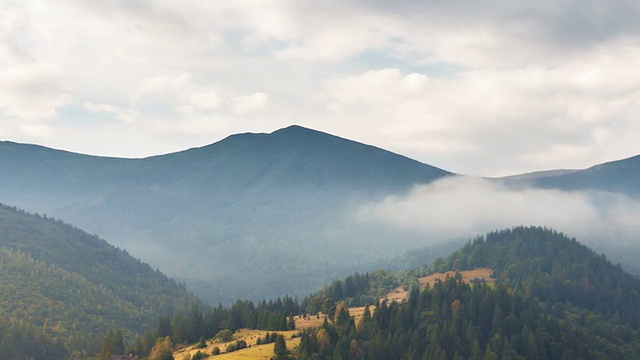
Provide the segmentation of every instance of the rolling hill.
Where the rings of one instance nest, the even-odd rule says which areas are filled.
[[[65,343],[69,351],[86,351],[92,342],[100,338],[110,329],[119,329],[129,338],[154,326],[160,316],[170,316],[178,312],[182,312],[198,302],[185,288],[156,270],[134,258],[124,251],[116,248],[95,236],[53,219],[30,214],[2,205],[0,211],[0,316],[33,325]]]
[[[0,143],[0,201],[36,212],[53,216],[97,234],[186,283],[199,294],[210,300],[228,302],[238,298],[257,299],[291,293],[303,294],[316,288],[326,281],[354,270],[358,264],[407,250],[420,244],[420,238],[405,237],[358,222],[355,209],[362,203],[379,200],[390,194],[408,191],[415,184],[428,182],[451,174],[445,171],[378,148],[297,126],[292,126],[269,134],[237,134],[209,146],[143,159],[122,159],[87,156],[35,146],[5,142]],[[364,245],[370,250],[364,254],[360,251]]]
[[[441,259],[432,266],[435,271],[492,267],[496,284],[480,282],[471,285],[455,275],[419,289],[417,284],[411,285],[409,299],[402,302],[382,302],[354,322],[341,315],[338,304],[334,321],[302,333],[296,359],[420,359],[425,358],[460,359],[637,359],[640,354],[640,279],[630,275],[575,240],[553,230],[537,227],[517,227],[481,235],[445,259]],[[350,277],[319,293],[320,303],[333,294],[338,284],[342,290],[354,277]],[[355,291],[371,290],[371,282],[363,282]],[[349,303],[357,299],[337,296],[333,301]]]

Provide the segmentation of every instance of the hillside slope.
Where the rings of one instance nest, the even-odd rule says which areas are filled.
[[[95,338],[103,335],[110,329],[119,329],[128,336],[145,331],[154,326],[160,316],[167,316],[184,311],[197,302],[183,287],[121,250],[117,249],[98,238],[54,219],[32,215],[0,204],[0,305],[0,315],[6,318],[17,319],[36,326],[65,341],[70,350],[81,350]]]
[[[340,301],[353,302],[351,298],[336,298],[334,321],[304,332],[296,354],[298,359],[421,359],[426,358],[457,359],[637,359],[640,355],[640,279],[631,276],[576,241],[552,230],[536,227],[519,227],[493,232],[469,242],[466,246],[434,264],[434,270],[469,269],[481,266],[493,268],[496,279],[495,286],[481,282],[469,284],[453,276],[421,289],[411,287],[409,299],[401,303],[383,301],[373,309],[365,309],[364,316],[353,322]],[[371,283],[363,282],[363,289],[347,277],[340,288],[349,283],[356,286],[356,292],[370,287]],[[332,295],[336,295],[334,282]]]
[[[561,233],[548,229],[536,227],[517,227],[512,229],[493,232],[470,242],[459,251],[452,254],[445,263],[436,265],[440,270],[457,268],[466,269],[481,267],[493,268],[496,279],[515,289],[536,297],[542,301],[575,306],[599,312],[608,316],[620,316],[623,321],[637,329],[640,319],[640,279],[623,271],[620,265],[614,265],[603,255],[598,255],[587,247]]]
[[[121,159],[86,156],[29,145],[0,142],[0,201],[57,217],[103,237],[186,283],[212,301],[230,301],[239,297],[256,299],[310,291],[336,276],[350,272],[356,258],[362,263],[415,247],[420,239],[407,237],[391,242],[392,234],[360,224],[356,217],[356,209],[361,203],[379,200],[388,194],[408,191],[414,184],[428,182],[451,174],[443,170],[373,147],[294,125],[269,134],[244,134],[234,135],[212,145],[144,159]],[[369,250],[365,255],[360,250],[365,244]]]

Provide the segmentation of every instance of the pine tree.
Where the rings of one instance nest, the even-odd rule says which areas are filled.
[[[270,359],[273,360],[287,360],[292,359],[286,346],[286,342],[284,336],[280,334],[279,333],[276,337],[274,347],[274,356]]]
[[[105,337],[102,342],[100,354],[100,359],[109,359],[111,355],[124,354],[125,347],[121,331],[117,330],[110,329]]]

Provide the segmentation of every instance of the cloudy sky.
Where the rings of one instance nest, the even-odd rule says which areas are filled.
[[[0,139],[37,144],[97,155],[141,157],[208,144],[238,132],[269,132],[295,123],[387,149],[458,173],[495,176],[553,168],[579,168],[640,153],[640,1],[632,0],[604,1],[458,1],[454,0],[404,1],[309,1],[303,0],[255,1],[137,0],[90,1],[74,0],[39,1],[0,0]]]

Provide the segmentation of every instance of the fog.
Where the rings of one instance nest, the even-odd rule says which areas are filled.
[[[424,185],[416,186],[405,196],[389,196],[379,203],[371,203],[361,206],[358,211],[358,218],[365,223],[383,223],[389,226],[422,234],[425,239],[442,240],[457,238],[470,238],[489,231],[521,225],[532,225],[549,227],[576,238],[583,243],[600,245],[638,245],[640,230],[640,202],[622,194],[605,192],[585,191],[568,192],[557,190],[535,188],[523,185],[519,186],[507,185],[501,181],[467,177],[449,177]]]

